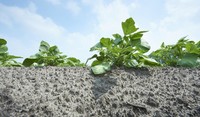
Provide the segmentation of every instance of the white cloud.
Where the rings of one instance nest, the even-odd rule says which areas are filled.
[[[63,35],[61,34],[65,32],[64,28],[57,25],[49,18],[47,17],[43,17],[32,11],[33,10],[36,8],[34,4],[33,6],[33,3],[31,3],[28,8],[27,8],[11,7],[0,4],[0,15],[4,17],[1,17],[1,19],[5,19],[8,21],[6,22],[1,20],[2,23],[11,24],[14,26],[19,25],[20,27],[18,28],[22,28],[23,27],[27,29],[25,30],[29,30],[32,33],[39,35],[48,35],[50,34],[55,37],[59,37],[59,35]],[[30,7],[31,5],[31,9],[30,11]]]
[[[92,3],[94,11],[97,17],[98,23],[96,26],[96,31],[100,32],[102,35],[109,36],[113,34],[114,33],[122,33],[121,24],[121,22],[130,17],[131,17],[130,11],[134,9],[136,5],[135,4],[134,2],[133,2],[129,4],[125,4],[122,0],[117,0],[106,3],[105,1],[98,0],[100,1],[95,1],[95,3]]]
[[[166,3],[166,7],[168,14],[174,17],[184,18],[188,18],[192,17],[199,12],[200,8],[200,2],[196,0],[175,0],[177,1],[171,0],[167,0]]]
[[[29,6],[28,4],[28,9],[32,12],[36,12],[37,10],[37,9],[36,5],[32,2],[30,2]]]
[[[61,4],[61,0],[45,0],[47,1],[54,5],[60,5]]]
[[[79,13],[81,9],[77,2],[73,0],[68,0],[66,3],[66,7],[65,8],[71,12],[76,15]]]
[[[81,7],[79,6],[78,1],[72,0],[45,0],[48,2],[54,5],[59,5],[59,7],[64,8],[68,11],[70,11],[72,14],[76,15],[81,11]]]
[[[171,0],[166,0],[166,3],[165,3],[167,15],[162,19],[158,22],[151,22],[150,24],[151,28],[149,32],[145,35],[144,36],[150,44],[152,46],[152,50],[158,49],[162,42],[164,42],[167,44],[173,44],[177,42],[181,37],[188,36],[188,38],[195,41],[199,41],[200,34],[196,31],[199,31],[200,29],[200,23],[196,22],[194,22],[196,18],[196,16],[200,16],[200,2],[195,0],[175,0],[177,1]]]

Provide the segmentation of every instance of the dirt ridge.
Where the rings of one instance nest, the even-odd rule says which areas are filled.
[[[89,68],[63,67],[32,67],[28,68],[24,67],[8,68],[0,68],[0,117],[23,117],[27,116],[32,117],[98,117],[104,117],[108,116],[115,117],[173,117],[177,116],[182,117],[196,117],[200,116],[200,68],[172,68],[174,67],[159,68],[124,69],[122,68],[113,70],[105,75],[97,76],[92,75]]]

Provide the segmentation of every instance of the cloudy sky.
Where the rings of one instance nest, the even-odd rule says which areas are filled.
[[[196,41],[200,40],[200,0],[0,0],[0,38],[5,38],[8,42],[9,52],[10,54],[19,55],[25,57],[35,54],[38,50],[39,45],[42,40],[46,41],[51,45],[57,45],[64,54],[78,58],[83,62],[94,53],[89,52],[90,47],[97,43],[101,37],[111,37],[113,33],[118,33],[122,34],[121,26],[121,22],[126,20],[127,18],[131,17],[136,21],[136,26],[140,28],[140,30],[148,30],[149,32],[144,35],[143,39],[150,43],[152,51],[158,48],[163,41],[167,44],[174,44],[180,38],[187,35],[189,39]]]

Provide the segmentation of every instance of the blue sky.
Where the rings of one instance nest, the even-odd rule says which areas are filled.
[[[8,41],[9,53],[11,54],[23,56],[25,58],[38,52],[39,45],[42,40],[46,41],[51,45],[57,45],[62,52],[68,56],[78,58],[84,62],[94,53],[89,52],[90,47],[97,43],[101,37],[111,37],[113,33],[118,33],[122,34],[121,26],[121,22],[131,17],[135,20],[136,26],[140,28],[140,30],[148,30],[149,32],[144,35],[143,39],[147,41],[151,46],[151,51],[158,49],[162,42],[168,44],[174,44],[180,38],[187,35],[189,39],[196,41],[200,41],[200,1],[198,0],[0,0],[0,38],[4,38]]]

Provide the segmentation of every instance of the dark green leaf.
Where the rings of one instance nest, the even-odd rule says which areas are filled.
[[[200,42],[199,40],[196,44],[196,45],[200,50]]]
[[[50,46],[47,42],[43,41],[41,41],[39,49],[39,51],[44,52],[48,51],[50,47]]]
[[[27,58],[23,61],[23,65],[26,67],[28,67],[32,65],[33,63],[38,61],[38,59],[32,58]]]
[[[88,62],[90,60],[94,58],[97,58],[98,57],[97,54],[93,55],[92,57],[88,58],[85,64],[85,66]]]
[[[97,65],[102,64],[102,61],[94,60],[96,61],[93,61],[91,65],[92,67]]]
[[[127,67],[134,67],[138,66],[138,64],[137,60],[133,59],[126,59],[125,63],[123,64]]]
[[[164,41],[161,45],[161,48],[164,48],[165,46]]]
[[[121,53],[126,54],[126,53],[130,53],[134,50],[133,49],[131,46],[129,46],[127,47],[123,49],[122,49]]]
[[[200,65],[198,62],[199,60],[199,58],[197,54],[186,53],[183,57],[184,58],[182,58],[178,61],[178,65],[186,67],[196,67],[196,66]]]
[[[4,39],[0,38],[0,45],[6,45],[7,43],[8,42]]]
[[[80,62],[80,60],[74,57],[68,57],[70,58],[66,58],[69,60],[75,62]]]

